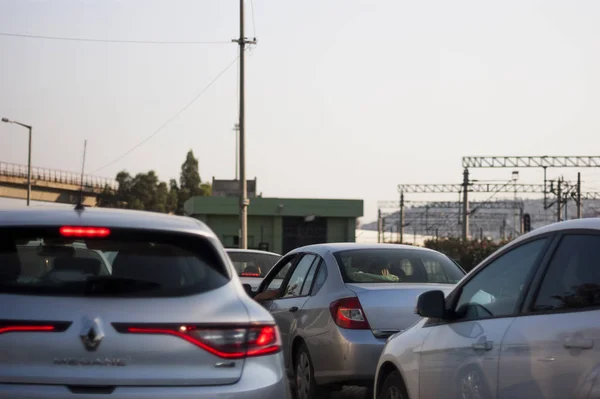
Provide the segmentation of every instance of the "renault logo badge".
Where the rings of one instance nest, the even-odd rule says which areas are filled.
[[[102,324],[100,318],[98,317],[92,320],[87,318],[84,318],[82,331],[81,332],[80,337],[85,348],[89,351],[95,351],[98,347],[104,337],[104,332],[102,328]]]

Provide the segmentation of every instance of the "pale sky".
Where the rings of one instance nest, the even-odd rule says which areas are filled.
[[[365,0],[253,0],[258,44],[247,56],[247,178],[258,177],[258,190],[271,197],[364,198],[366,220],[375,219],[377,200],[397,200],[397,183],[460,183],[462,155],[600,155],[598,143],[600,120],[600,2],[593,0],[433,1]],[[166,45],[101,43],[46,40],[0,36],[0,115],[34,126],[33,165],[79,171],[84,139],[88,139],[87,172],[111,178],[123,168],[134,174],[154,169],[164,181],[177,176],[186,152],[192,148],[200,161],[201,178],[234,178],[234,126],[237,116],[237,80],[235,64],[189,108],[153,138],[116,163],[97,171],[146,138],[183,108],[238,55],[236,44]],[[0,0],[0,32],[6,33],[98,39],[176,41],[228,41],[238,36],[238,0],[54,0],[50,1]],[[27,163],[27,130],[3,123],[0,127],[0,162]],[[474,171],[473,178],[509,180],[511,170]],[[600,189],[600,171],[582,170],[587,190]],[[521,171],[521,183],[541,183],[539,172]],[[254,36],[251,1],[247,1],[247,36]],[[573,171],[551,171],[572,179]]]

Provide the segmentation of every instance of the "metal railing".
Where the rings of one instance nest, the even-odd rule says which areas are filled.
[[[75,172],[53,169],[37,167],[32,167],[31,178],[35,180],[54,183],[69,184],[79,186],[81,185],[81,174]],[[113,179],[88,175],[83,175],[83,183],[84,189],[102,189],[107,186],[111,189],[116,190],[119,184]],[[0,176],[27,178],[28,173],[28,169],[27,165],[0,162]]]

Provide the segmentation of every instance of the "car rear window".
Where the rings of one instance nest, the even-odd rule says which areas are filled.
[[[436,252],[407,249],[357,249],[355,250],[340,251],[333,254],[340,268],[344,281],[348,283],[426,283],[455,284],[466,274],[458,266],[445,256]]]
[[[212,243],[206,238],[194,235],[153,232],[124,229],[104,229],[108,234],[104,236],[66,236],[61,234],[59,226],[51,228],[0,228],[0,293],[76,296],[140,296],[153,297],[191,295],[215,289],[227,283],[229,278],[225,265]]]
[[[271,254],[240,251],[228,251],[228,254],[239,276],[244,277],[264,277],[281,257],[282,256]]]

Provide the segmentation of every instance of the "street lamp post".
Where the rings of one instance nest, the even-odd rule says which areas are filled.
[[[28,165],[27,188],[27,206],[30,206],[31,196],[31,175],[32,167],[31,163],[32,143],[32,126],[28,125],[15,121],[10,120],[7,118],[2,118],[2,122],[16,124],[24,127],[28,129],[29,134],[28,147]]]

